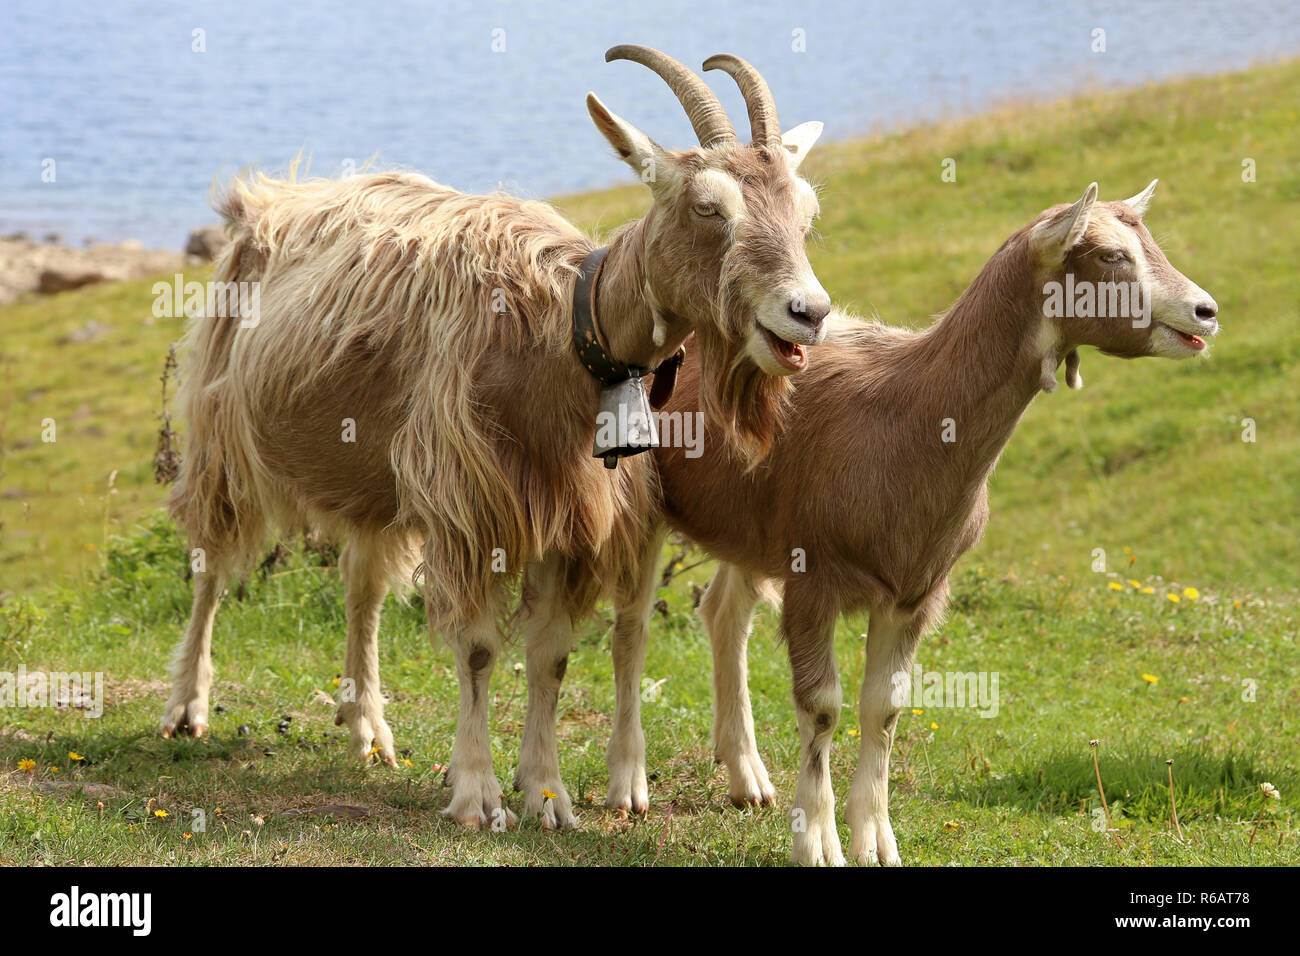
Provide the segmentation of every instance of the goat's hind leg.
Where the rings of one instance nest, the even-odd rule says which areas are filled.
[[[248,506],[239,513],[231,503],[227,473],[213,467],[203,452],[203,442],[199,440],[195,454],[182,466],[182,472],[172,492],[170,506],[173,517],[187,534],[194,593],[190,622],[171,662],[172,690],[159,726],[163,737],[169,738],[182,732],[200,738],[208,729],[211,684],[213,676],[211,649],[214,621],[226,581],[233,571],[246,565],[262,538],[264,518],[260,507]]]
[[[391,580],[413,567],[418,558],[405,538],[380,533],[355,535],[345,546],[340,556],[339,566],[346,593],[347,643],[343,680],[340,685],[340,702],[335,724],[348,724],[350,735],[350,752],[358,759],[367,759],[371,753],[377,753],[381,761],[395,768],[397,763],[392,733],[384,718],[384,705],[380,687],[378,655],[378,632],[381,610]]]
[[[731,802],[737,806],[775,806],[775,792],[757,749],[747,677],[747,647],[754,610],[760,598],[752,575],[739,567],[723,562],[719,566],[702,599],[699,609],[713,648],[715,713],[713,728],[716,760],[726,764],[729,769]]]
[[[186,633],[176,650],[171,667],[173,681],[171,695],[165,707],[160,729],[163,737],[168,738],[178,734],[188,734],[196,738],[203,736],[208,727],[210,690],[212,681],[211,645],[213,625],[225,582],[225,574],[205,567],[209,559],[205,551],[201,551],[204,570],[194,570],[194,594],[191,617]]]

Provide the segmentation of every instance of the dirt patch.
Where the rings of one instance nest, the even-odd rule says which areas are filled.
[[[126,678],[114,680],[105,679],[105,703],[119,705],[141,697],[151,697],[166,700],[170,693],[170,682],[160,679],[143,680]]]
[[[0,790],[28,790],[63,798],[81,796],[87,799],[104,800],[126,797],[127,792],[110,785],[88,781],[62,780],[53,780],[37,777],[24,772],[11,772],[0,776]]]

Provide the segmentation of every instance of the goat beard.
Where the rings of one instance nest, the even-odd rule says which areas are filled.
[[[706,420],[720,425],[728,445],[749,470],[757,466],[769,451],[777,435],[792,389],[788,376],[770,375],[755,365],[746,352],[748,330],[753,327],[754,313],[742,291],[740,277],[727,275],[724,279],[718,295],[718,312],[721,328],[711,327],[698,330],[695,338],[700,351],[700,404]]]

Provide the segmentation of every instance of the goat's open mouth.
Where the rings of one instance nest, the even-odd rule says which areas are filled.
[[[1206,349],[1206,343],[1200,336],[1177,329],[1165,323],[1160,323],[1171,332],[1185,345],[1195,351],[1200,351]]]
[[[771,350],[781,365],[788,370],[797,372],[807,367],[807,359],[802,345],[784,340],[764,327],[760,327],[763,334]]]

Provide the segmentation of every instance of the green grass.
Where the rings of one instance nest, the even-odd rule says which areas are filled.
[[[992,482],[993,517],[986,540],[958,565],[950,619],[921,646],[926,670],[999,672],[1000,712],[987,720],[971,709],[906,710],[894,752],[891,811],[905,862],[916,864],[1271,864],[1300,862],[1294,813],[1300,745],[1296,666],[1300,450],[1300,285],[1295,276],[1300,137],[1294,101],[1300,61],[1240,73],[1104,94],[819,148],[807,166],[825,192],[814,267],[836,300],[901,324],[920,325],[951,302],[1006,236],[1048,204],[1075,199],[1094,178],[1112,199],[1162,179],[1147,220],[1174,264],[1217,298],[1225,328],[1209,362],[1123,361],[1085,354],[1085,391],[1044,396],[1027,413]],[[758,742],[779,793],[779,808],[738,812],[727,805],[725,774],[712,760],[709,652],[689,596],[709,575],[705,565],[673,583],[649,649],[646,677],[665,680],[659,700],[644,705],[652,804],[647,821],[624,821],[600,808],[613,688],[606,618],[584,626],[561,697],[561,768],[583,823],[576,834],[462,832],[437,814],[448,798],[433,765],[447,762],[456,710],[451,653],[427,642],[420,605],[387,604],[380,653],[391,724],[412,765],[396,771],[354,765],[320,693],[331,693],[344,648],[341,585],[327,558],[306,551],[225,601],[216,626],[213,738],[199,742],[157,739],[167,659],[189,610],[180,539],[155,510],[163,498],[151,475],[161,361],[178,323],[150,318],[150,282],[117,284],[3,307],[0,355],[0,589],[0,670],[103,670],[107,679],[105,716],[95,722],[65,708],[0,711],[0,863],[780,863],[786,859],[797,747],[787,669],[771,611],[762,612],[750,654]],[[526,689],[512,669],[523,649],[511,646],[494,679],[493,746],[500,780],[513,777]],[[561,200],[575,219],[604,229],[643,211],[643,191],[631,188]],[[850,689],[831,768],[842,801],[857,757]],[[842,622],[838,651],[846,686],[861,673],[863,619]],[[1122,847],[1091,826],[1099,801],[1091,738]],[[58,344],[61,336],[93,319],[112,331],[88,344]],[[1167,758],[1172,760],[1182,840],[1170,829]],[[329,805],[366,807],[362,819],[298,812]],[[1250,845],[1265,780],[1280,788]],[[1241,183],[1241,158],[1256,159],[1258,182]],[[939,180],[944,157],[957,160],[958,183]],[[39,440],[44,417],[58,421],[58,442]],[[1241,441],[1242,418],[1256,421],[1257,442]],[[206,810],[207,831],[195,833],[190,809]],[[1110,574],[1091,570],[1100,547]]]

